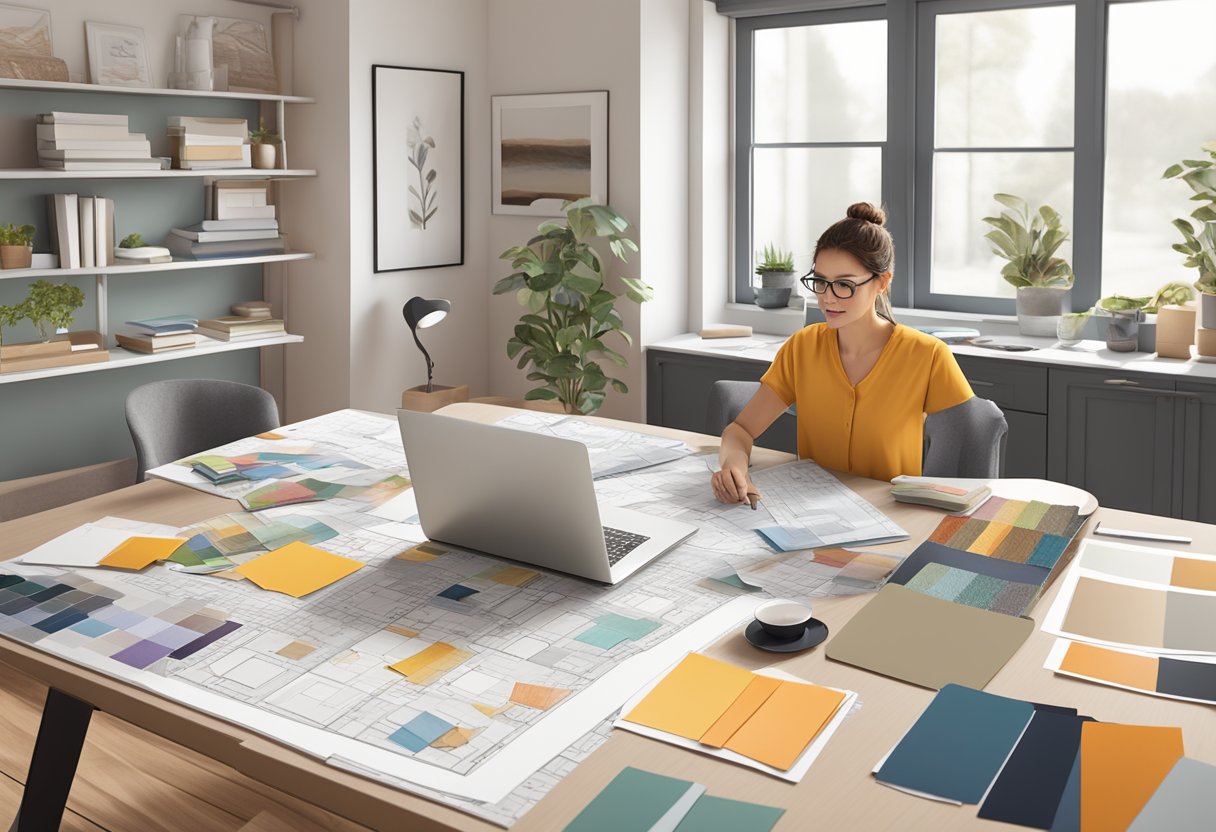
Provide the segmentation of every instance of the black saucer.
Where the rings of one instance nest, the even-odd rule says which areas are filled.
[[[745,632],[745,638],[753,645],[761,649],[772,652],[798,652],[815,646],[823,642],[828,636],[828,626],[819,620],[812,617],[806,624],[806,628],[802,635],[791,639],[778,639],[765,631],[759,622],[754,620],[747,625]]]

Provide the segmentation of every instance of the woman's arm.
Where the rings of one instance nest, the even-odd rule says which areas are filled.
[[[788,407],[771,388],[762,383],[756,393],[732,423],[727,426],[722,435],[720,450],[720,470],[712,476],[711,485],[716,498],[723,503],[746,502],[748,483],[747,470],[754,439],[761,435]]]

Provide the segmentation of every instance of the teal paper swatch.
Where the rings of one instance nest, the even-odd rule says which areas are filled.
[[[784,813],[784,809],[715,797],[703,794],[676,828],[675,832],[769,832]]]
[[[692,801],[704,795],[704,786],[690,782],[651,773],[627,766],[565,827],[565,832],[647,832],[671,813],[683,817]]]

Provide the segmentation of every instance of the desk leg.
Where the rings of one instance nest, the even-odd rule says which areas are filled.
[[[50,687],[48,693],[20,807],[10,832],[28,832],[59,829],[92,714],[93,706]]]

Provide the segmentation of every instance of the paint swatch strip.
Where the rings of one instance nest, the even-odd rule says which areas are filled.
[[[1030,583],[1020,583],[941,564],[931,563],[924,566],[905,586],[909,589],[948,601],[1013,616],[1022,616],[1038,594],[1039,585]]]
[[[1057,641],[1044,666],[1055,672],[1120,687],[1129,688],[1151,694],[1206,703],[1216,703],[1216,663],[1178,657],[1165,657],[1061,639]]]
[[[1085,569],[1116,577],[1167,586],[1216,592],[1216,558],[1204,558],[1177,556],[1172,551],[1101,541],[1089,540],[1079,561]]]
[[[1216,595],[1141,587],[1083,576],[1078,579],[1057,634],[1121,646],[1216,655]]]

